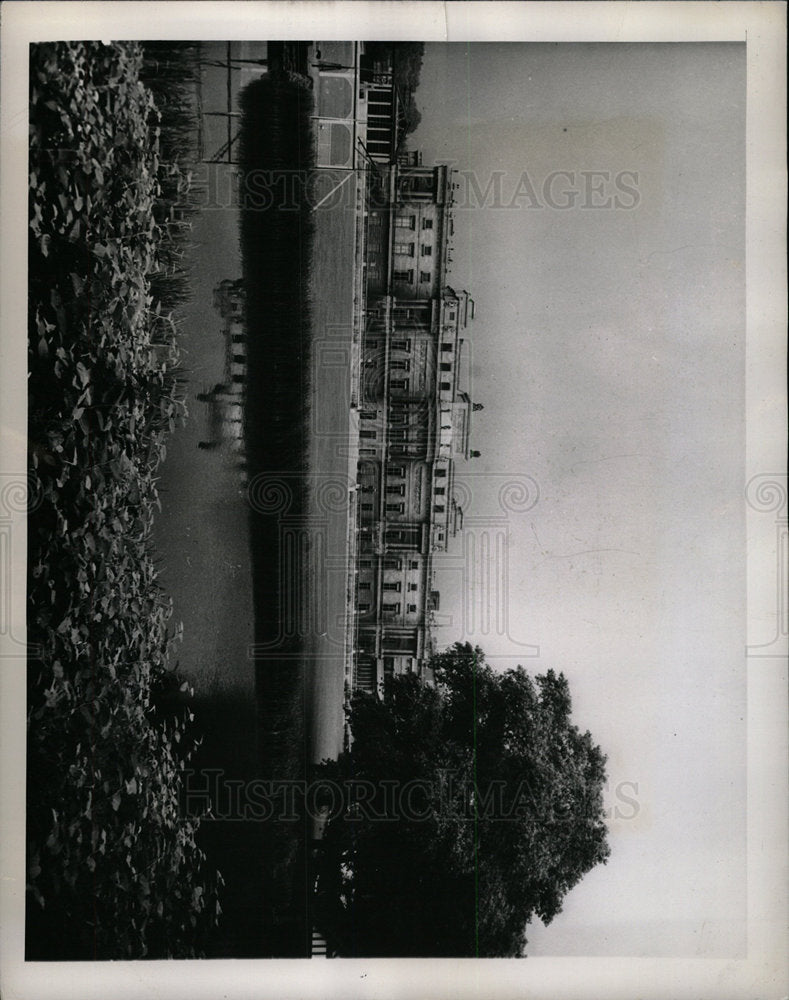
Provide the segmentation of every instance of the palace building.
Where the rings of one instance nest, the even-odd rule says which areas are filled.
[[[463,349],[474,314],[474,304],[467,291],[455,291],[446,280],[447,249],[452,230],[453,172],[445,166],[423,167],[419,153],[408,153],[385,167],[372,163],[367,178],[364,262],[365,310],[360,356],[357,484],[350,514],[355,520],[351,557],[354,561],[355,591],[350,612],[353,638],[346,667],[353,688],[382,693],[386,676],[410,672],[430,682],[429,661],[433,651],[432,619],[440,598],[433,586],[433,555],[445,551],[462,517],[453,496],[455,461],[468,458],[473,404],[459,382]]]
[[[349,361],[351,368],[351,478],[348,505],[348,583],[346,589],[344,670],[346,693],[361,689],[382,696],[387,676],[411,672],[427,683],[432,680],[429,662],[434,651],[433,622],[440,605],[433,574],[433,556],[446,551],[463,522],[454,495],[455,463],[469,458],[473,404],[464,385],[464,350],[475,311],[469,292],[451,287],[447,273],[453,236],[454,173],[447,165],[425,166],[418,151],[402,152],[402,123],[392,64],[366,53],[364,43],[330,41],[297,46],[288,57],[311,82],[317,171],[324,171],[336,188],[351,180],[356,217],[353,290],[354,316]],[[243,288],[240,282],[223,281],[217,288],[215,304],[223,318],[227,347],[226,383],[230,394],[241,395],[244,365]]]

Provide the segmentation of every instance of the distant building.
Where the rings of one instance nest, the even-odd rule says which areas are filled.
[[[197,399],[209,406],[209,425],[212,431],[209,439],[199,442],[199,447],[206,449],[226,447],[239,456],[240,476],[242,483],[246,483],[246,470],[243,435],[243,423],[247,368],[247,346],[245,312],[245,293],[242,280],[223,279],[214,289],[213,305],[223,320],[221,331],[225,346],[225,358],[223,380],[212,388],[198,394]]]
[[[225,321],[238,324],[239,328],[238,332],[244,334],[244,322],[245,292],[242,279],[224,279],[217,284],[214,290],[213,303],[214,307]]]

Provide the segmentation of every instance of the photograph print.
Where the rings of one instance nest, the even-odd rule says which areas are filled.
[[[29,50],[26,894],[24,951],[27,962],[183,958],[739,958],[746,954],[745,110],[747,49],[743,42],[679,43],[291,41],[116,41],[34,41]]]

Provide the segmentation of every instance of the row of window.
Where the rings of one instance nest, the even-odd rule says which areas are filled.
[[[390,370],[410,372],[410,359],[392,359],[389,364]],[[452,364],[451,360],[446,362],[440,362],[439,369],[442,372],[448,373],[452,371]]]
[[[391,432],[390,436],[394,439],[402,438],[406,430],[410,431],[411,435],[414,439],[426,436],[427,428],[424,424],[413,422],[413,416],[407,411],[399,411],[392,408],[389,414],[389,422],[391,426]],[[373,420],[377,419],[377,411],[362,411],[362,419]]]
[[[388,464],[386,468],[386,473],[388,478],[405,478],[406,474],[406,466],[402,464]],[[436,478],[446,478],[447,474],[447,469],[444,467],[435,468],[434,474]]]
[[[395,582],[383,582],[383,590],[389,592],[395,592],[400,593],[402,589],[400,580]],[[369,590],[371,587],[371,581],[359,581],[358,586],[358,590]],[[409,583],[407,588],[409,592],[414,592],[418,590],[418,584],[414,583]]]
[[[385,603],[382,604],[382,609],[384,613],[397,615],[401,613],[401,603]],[[370,603],[360,602],[358,606],[359,613],[366,613],[370,611]],[[407,613],[413,614],[417,612],[417,604],[407,604]]]
[[[412,343],[411,339],[394,339],[390,341],[390,348],[393,350],[399,350],[410,353],[412,348]],[[378,350],[383,345],[379,339],[367,337],[364,342],[365,349],[370,350]],[[455,344],[449,342],[442,342],[440,346],[441,353],[452,353]]]
[[[399,379],[391,378],[389,382],[390,389],[400,391],[408,392],[410,383],[408,379]],[[440,381],[440,391],[450,391],[452,388],[451,382],[447,381]]]
[[[393,253],[400,255],[413,257],[415,253],[415,244],[412,242],[407,243],[403,242],[395,242],[393,248]],[[423,258],[432,256],[432,246],[424,244],[420,246],[420,254]]]
[[[390,369],[398,371],[410,371],[410,360],[392,359],[389,365]],[[365,359],[365,364],[369,366],[374,364],[376,359],[369,357]]]
[[[416,227],[416,216],[411,214],[398,214],[395,219],[396,228],[414,230]],[[421,229],[425,231],[433,229],[433,218],[423,218],[421,224]]]
[[[427,429],[423,427],[394,426],[389,429],[389,439],[391,442],[404,441],[419,442],[424,443],[427,437]],[[364,428],[360,430],[359,435],[361,440],[377,440],[377,431]]]
[[[393,350],[401,350],[407,352],[411,351],[412,343],[410,339],[403,340],[397,339],[390,341],[390,348]],[[365,348],[369,350],[378,350],[382,345],[378,338],[365,338]]]
[[[387,483],[386,490],[387,495],[398,496],[405,496],[405,484],[391,484]],[[371,494],[375,493],[375,486],[372,484],[365,484],[360,489],[361,494]],[[439,496],[444,496],[446,491],[444,486],[434,486],[434,495]]]
[[[405,503],[386,503],[385,508],[386,514],[405,514]],[[371,503],[362,503],[360,506],[361,511],[366,514],[373,514],[375,510],[375,505]],[[442,502],[434,504],[433,508],[433,512],[437,514],[441,514],[445,513],[445,504]],[[439,495],[438,489],[435,494]]]
[[[393,315],[395,322],[421,321],[429,322],[429,316],[430,308],[428,303],[421,303],[423,304],[405,306],[401,304],[394,306]],[[366,308],[365,313],[369,319],[382,320],[385,315],[385,309],[375,306]],[[449,316],[454,319],[454,312]]]
[[[391,390],[400,391],[408,393],[409,389],[409,379],[397,379],[391,378],[389,384]],[[367,457],[373,457],[378,454],[375,448],[362,446],[360,449],[360,456]],[[377,436],[376,432],[363,430],[364,431],[360,431],[360,438],[376,440]],[[450,392],[452,387],[450,382],[443,380],[440,384],[441,391]]]
[[[414,283],[414,269],[393,269],[393,280],[397,282],[412,284]],[[429,283],[431,280],[431,274],[427,271],[419,271],[419,279],[420,283]]]
[[[385,556],[383,562],[384,569],[401,571],[403,567],[403,560],[396,557]],[[373,569],[373,559],[360,559],[358,563],[359,568],[364,569]],[[419,570],[421,564],[416,560],[407,560],[407,569],[413,571]]]
[[[413,321],[418,322],[427,320],[427,310],[423,307],[416,308],[412,306],[406,306],[400,305],[394,307],[393,314],[395,323]],[[376,307],[371,307],[366,310],[366,314],[369,319],[383,319],[384,314],[383,310]],[[456,318],[456,310],[453,308],[448,311],[448,321],[453,322]],[[410,274],[414,272],[395,272]],[[429,276],[422,280],[429,280]],[[428,272],[423,272],[423,274],[428,274]]]

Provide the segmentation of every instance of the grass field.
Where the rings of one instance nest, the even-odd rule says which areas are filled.
[[[357,180],[354,175],[348,183],[349,190],[337,206],[320,208],[314,214],[315,230],[312,269],[313,370],[314,375],[310,389],[310,427],[309,460],[312,489],[308,501],[316,522],[320,522],[327,560],[323,575],[319,572],[316,586],[320,591],[326,627],[310,634],[309,653],[310,690],[308,723],[313,761],[335,756],[342,748],[344,721],[344,628],[347,545],[347,500],[327,508],[316,495],[322,483],[346,484],[355,473],[348,465],[354,259],[354,231],[356,216],[353,197]]]

